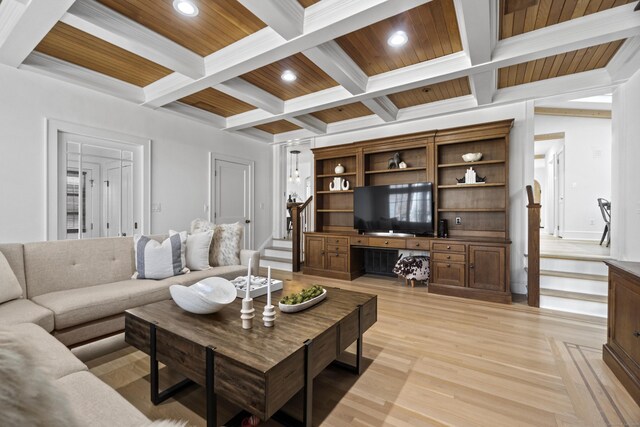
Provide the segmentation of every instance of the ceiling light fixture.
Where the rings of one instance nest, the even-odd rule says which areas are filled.
[[[296,74],[294,73],[290,70],[285,70],[281,76],[282,80],[283,80],[287,82],[292,82],[296,80],[297,78]]]
[[[190,0],[174,0],[173,5],[174,9],[183,15],[191,17],[197,16],[199,12],[198,8],[194,2]]]
[[[408,39],[408,36],[406,32],[402,31],[396,31],[389,37],[387,41],[390,46],[395,47],[399,47],[407,43]]]

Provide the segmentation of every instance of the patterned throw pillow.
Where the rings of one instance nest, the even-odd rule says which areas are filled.
[[[205,219],[197,218],[191,222],[190,234],[194,234],[202,232],[211,231],[215,229],[215,224]]]
[[[190,272],[186,267],[185,250],[187,236],[187,232],[185,231],[180,233],[170,232],[169,238],[160,243],[144,235],[138,235],[134,236],[134,245],[136,269],[132,279],[162,279]]]
[[[217,266],[240,265],[240,252],[243,233],[243,225],[238,222],[233,224],[221,224],[215,225],[213,241],[211,246],[210,263],[211,266]]]

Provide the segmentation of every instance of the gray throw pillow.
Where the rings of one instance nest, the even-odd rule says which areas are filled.
[[[22,297],[23,291],[17,278],[14,273],[5,256],[0,251],[0,303],[2,303]]]
[[[213,241],[211,246],[210,263],[211,266],[219,266],[240,265],[240,252],[243,233],[243,225],[238,222],[233,224],[221,224],[215,225]]]

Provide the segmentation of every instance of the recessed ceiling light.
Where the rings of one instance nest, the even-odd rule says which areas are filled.
[[[395,31],[388,39],[388,44],[393,47],[398,47],[403,45],[407,43],[408,39],[406,32],[402,31]]]
[[[190,0],[173,0],[173,6],[177,11],[183,15],[191,17],[197,16],[199,12],[198,8],[194,2]]]
[[[283,80],[287,82],[292,82],[296,80],[297,78],[296,74],[294,73],[290,70],[285,70],[281,76],[282,80]]]

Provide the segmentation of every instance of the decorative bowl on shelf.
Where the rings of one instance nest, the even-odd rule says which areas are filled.
[[[474,162],[479,161],[482,157],[483,154],[481,153],[467,153],[463,155],[462,154],[462,159],[466,162]]]
[[[171,296],[178,306],[187,311],[196,314],[211,314],[219,311],[225,306],[235,301],[237,295],[236,288],[230,281],[219,277],[212,277],[203,280],[191,286],[173,285],[169,288]]]

